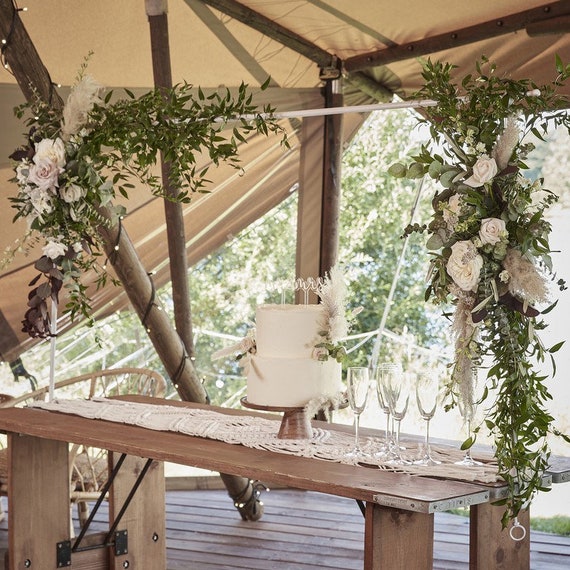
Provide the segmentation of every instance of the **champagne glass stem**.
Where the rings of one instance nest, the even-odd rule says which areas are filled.
[[[428,457],[430,454],[430,418],[426,418],[426,425],[425,446],[425,453]]]
[[[360,414],[356,412],[354,417],[355,423],[355,449],[356,453],[361,451],[359,444],[359,434]]]
[[[396,437],[395,441],[396,447],[396,451],[399,457],[401,455],[400,438],[400,429],[401,421],[397,419],[396,424]]]

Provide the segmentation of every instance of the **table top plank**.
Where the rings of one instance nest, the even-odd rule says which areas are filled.
[[[385,497],[416,502],[420,511],[433,503],[471,497],[475,502],[482,502],[481,492],[486,490],[485,485],[449,480],[440,480],[314,459],[281,454],[178,433],[153,431],[141,427],[34,409],[8,408],[0,410],[0,431],[32,435],[37,437],[88,445],[127,454],[187,465],[259,480],[269,484],[277,484],[373,502]],[[196,404],[163,400],[159,403],[212,409]],[[214,408],[219,412],[244,415],[252,412]],[[158,402],[153,399],[128,397],[129,401]]]

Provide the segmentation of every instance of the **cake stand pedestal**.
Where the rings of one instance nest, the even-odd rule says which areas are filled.
[[[259,405],[248,402],[246,397],[242,397],[240,401],[243,406],[251,409],[264,411],[279,412],[283,412],[283,417],[277,438],[281,439],[310,439],[313,433],[310,420],[304,407],[283,407]]]

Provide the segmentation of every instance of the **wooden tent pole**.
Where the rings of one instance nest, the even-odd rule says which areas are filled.
[[[195,353],[193,339],[186,245],[185,230],[182,207],[179,202],[164,200],[173,298],[175,325],[190,358],[193,362]],[[167,0],[146,0],[145,4],[150,28],[153,70],[155,87],[168,89],[172,86],[168,27]],[[263,506],[258,499],[254,488],[248,479],[226,474],[220,474],[229,494],[244,520],[257,520],[262,516]],[[170,167],[161,154],[161,165],[163,185],[166,194],[175,198],[179,192],[170,181]],[[177,388],[181,398],[185,399],[186,391],[179,380]],[[208,395],[203,390],[204,400],[191,400],[204,403]],[[195,377],[193,383],[199,380]]]
[[[182,205],[178,202],[165,199],[164,203],[169,259],[169,265],[172,287],[175,325],[189,355],[193,360],[195,353],[192,326],[190,297],[188,281],[188,266],[185,247],[186,241]],[[160,89],[170,89],[172,85],[166,0],[146,0],[146,7],[150,30],[153,71],[155,86]],[[166,195],[176,199],[180,191],[170,182],[171,164],[165,161],[162,152],[160,157],[163,189]]]
[[[338,255],[339,227],[339,219],[341,192],[342,127],[343,121],[343,115],[326,115],[324,119],[324,135],[322,197],[320,254],[319,273],[322,277],[335,265]],[[325,107],[341,107],[343,103],[343,97],[339,91],[340,79],[325,81]]]

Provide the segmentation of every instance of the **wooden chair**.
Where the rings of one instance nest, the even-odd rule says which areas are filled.
[[[164,398],[166,391],[166,382],[161,374],[153,370],[141,368],[115,368],[88,373],[55,383],[54,390],[54,397],[70,399],[89,399],[95,397],[110,397],[118,395],[137,394]],[[92,501],[97,499],[106,480],[107,470],[107,458],[104,451],[77,445],[70,447],[70,502],[77,505],[79,520],[82,525],[88,517],[87,501]],[[46,400],[50,387],[45,386],[17,397],[0,394],[0,408],[25,405],[34,400]],[[7,495],[8,484],[7,449],[0,449],[0,495]],[[0,521],[4,515],[0,505]]]

